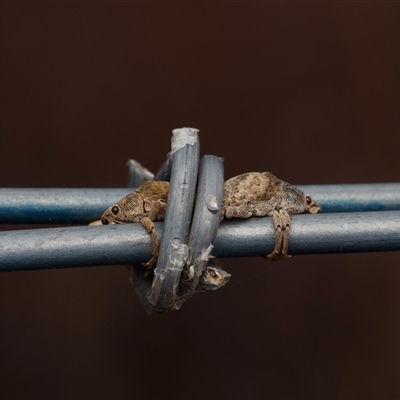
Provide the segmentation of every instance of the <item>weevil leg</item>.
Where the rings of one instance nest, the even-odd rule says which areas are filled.
[[[279,258],[281,252],[282,244],[282,219],[280,213],[276,210],[274,210],[273,217],[273,221],[276,233],[275,232],[276,236],[275,246],[274,250],[268,255],[267,254],[267,259],[274,260],[280,259]]]
[[[291,219],[290,215],[285,211],[281,209],[280,211],[274,210],[273,217],[273,221],[276,232],[276,241],[274,250],[266,257],[272,261],[276,261],[283,258],[290,258],[290,255],[287,254],[289,242]]]
[[[291,256],[287,254],[288,250],[290,233],[291,223],[291,218],[290,214],[283,210],[280,210],[280,213],[282,221],[282,226],[284,231],[283,234],[283,241],[281,253],[280,258],[290,258]]]
[[[152,246],[152,256],[150,260],[146,263],[142,263],[141,265],[149,270],[149,272],[156,262],[158,256],[159,246],[159,242],[155,226],[152,220],[147,217],[142,217],[140,220],[141,224],[144,226],[147,231],[151,236]]]

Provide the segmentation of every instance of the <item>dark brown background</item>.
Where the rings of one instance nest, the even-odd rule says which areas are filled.
[[[0,187],[124,187],[127,182],[126,160],[133,157],[155,172],[169,152],[171,129],[186,126],[200,128],[202,153],[224,156],[226,178],[245,172],[271,170],[281,178],[295,184],[353,183],[399,181],[400,115],[400,7],[398,3],[168,3],[94,2],[1,3],[1,98]],[[226,261],[225,268],[234,275],[228,287],[216,294],[199,294],[179,311],[148,317],[129,284],[126,267],[120,266],[0,274],[0,397],[22,399],[128,399],[199,399],[400,398],[400,285],[399,253],[298,256],[290,261],[272,264],[257,258]]]

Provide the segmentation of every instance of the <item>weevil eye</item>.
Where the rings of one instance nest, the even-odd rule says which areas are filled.
[[[119,212],[119,207],[117,206],[113,206],[111,210],[111,212],[115,215],[117,215]]]
[[[311,197],[310,196],[306,196],[306,201],[308,205],[311,205],[312,201]]]

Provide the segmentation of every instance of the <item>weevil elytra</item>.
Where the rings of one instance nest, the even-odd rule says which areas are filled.
[[[291,223],[291,215],[307,212],[312,214],[320,212],[320,206],[310,197],[292,185],[279,179],[270,172],[250,172],[231,178],[225,182],[224,188],[221,219],[226,218],[248,218],[252,216],[272,216],[276,234],[275,248],[267,257],[268,259],[275,260],[282,258],[289,258],[288,251],[290,229]]]

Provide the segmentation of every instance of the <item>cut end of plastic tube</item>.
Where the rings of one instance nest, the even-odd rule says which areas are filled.
[[[199,130],[194,128],[185,127],[183,128],[175,129],[172,131],[173,135],[171,141],[171,151],[169,154],[173,154],[180,149],[187,145],[193,145],[197,142],[198,138],[198,134]]]

